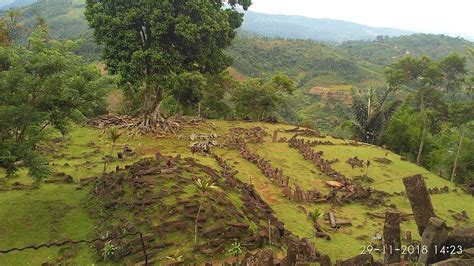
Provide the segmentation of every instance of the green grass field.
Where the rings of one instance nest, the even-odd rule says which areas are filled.
[[[36,182],[28,176],[26,171],[20,171],[17,176],[6,179],[4,171],[0,170],[0,200],[0,249],[5,249],[68,239],[95,238],[94,232],[97,222],[87,212],[89,197],[88,189],[76,190],[77,183],[81,179],[101,175],[103,166],[101,157],[110,153],[111,145],[101,130],[84,127],[75,126],[65,140],[45,145],[52,150],[47,153],[53,171],[66,173],[74,178],[76,184],[47,184],[43,182]],[[378,206],[370,207],[361,203],[353,203],[340,206],[333,206],[329,204],[297,204],[282,198],[281,188],[274,185],[264,176],[256,166],[243,159],[237,151],[216,147],[215,152],[226,159],[239,171],[238,178],[245,182],[251,182],[260,194],[272,207],[288,229],[299,236],[311,239],[319,251],[328,255],[334,260],[348,258],[359,254],[361,246],[375,242],[372,237],[383,230],[383,219],[370,218],[366,212],[383,212],[391,207]],[[290,182],[301,186],[306,189],[315,188],[326,194],[329,190],[324,183],[329,179],[294,149],[288,147],[288,143],[271,143],[271,133],[277,129],[288,129],[294,127],[289,125],[252,123],[229,121],[208,121],[195,127],[186,126],[175,136],[171,135],[162,138],[142,137],[131,138],[124,135],[116,146],[114,154],[127,145],[137,153],[135,157],[113,162],[107,167],[110,172],[117,166],[123,166],[131,164],[141,158],[153,156],[157,152],[168,155],[180,154],[185,157],[192,156],[188,147],[190,143],[189,137],[191,133],[217,133],[220,137],[232,127],[247,127],[261,126],[270,133],[263,144],[253,144],[248,147],[263,157],[271,160],[273,166],[283,169],[284,174],[291,177]],[[451,190],[457,188],[453,184],[409,162],[401,160],[399,155],[388,152],[381,148],[367,145],[355,146],[342,145],[346,142],[328,137],[323,139],[337,144],[329,146],[315,146],[315,150],[324,151],[323,157],[329,160],[339,158],[339,163],[333,164],[333,168],[351,178],[366,174],[374,179],[373,183],[364,183],[375,189],[390,193],[405,191],[401,178],[419,173],[425,176],[428,187],[441,187],[447,185]],[[77,265],[101,265],[99,255],[86,245],[80,245],[76,247],[41,249],[37,251],[14,252],[7,255],[0,255],[0,265],[39,265],[45,262],[65,262]],[[473,226],[472,222],[460,222],[451,217],[452,212],[466,211],[470,217],[474,216],[472,196],[463,193],[458,187],[456,192],[432,196],[432,201],[438,216],[447,221],[450,226],[458,225]],[[324,212],[330,210],[334,211],[337,217],[351,219],[352,225],[334,231],[321,220],[322,225],[332,237],[330,241],[313,237],[312,224],[303,209],[310,211],[318,209]],[[386,196],[386,206],[392,204],[403,213],[411,213],[410,204],[404,196]],[[372,164],[368,170],[359,168],[354,169],[346,163],[347,159],[356,156],[364,160],[371,160]],[[197,154],[194,158],[199,162],[217,169],[215,159]],[[413,220],[402,223],[402,232],[410,230],[417,239],[416,226]],[[393,162],[387,165],[373,161],[377,157],[386,157]],[[231,195],[230,199],[238,207],[239,199]],[[280,133],[280,137],[291,137],[291,133]],[[183,250],[191,253],[190,249],[183,245]],[[178,235],[172,237],[178,239],[183,236]]]

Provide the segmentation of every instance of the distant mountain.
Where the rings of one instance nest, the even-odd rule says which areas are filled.
[[[250,31],[262,36],[271,37],[278,37],[292,39],[307,39],[331,42],[340,42],[352,40],[374,40],[378,35],[394,37],[413,34],[414,32],[388,28],[378,28],[345,21],[329,19],[317,19],[298,16],[278,15],[274,15],[252,12],[245,12],[244,22],[242,28],[243,30]]]
[[[27,6],[34,3],[38,1],[39,0],[16,0],[10,3],[4,4],[2,5],[0,2],[0,10],[7,10],[11,8],[14,8]]]

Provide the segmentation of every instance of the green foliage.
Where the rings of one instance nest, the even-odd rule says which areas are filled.
[[[332,136],[334,137],[346,139],[352,139],[354,136],[353,125],[352,121],[348,120],[346,120],[338,126],[332,131]]]
[[[207,78],[207,85],[203,92],[204,96],[201,105],[201,113],[203,117],[208,118],[227,118],[232,117],[233,113],[231,103],[231,95],[234,90],[240,85],[235,79],[233,79],[227,71],[225,71],[216,75],[212,75]]]
[[[112,127],[108,132],[108,137],[110,141],[114,144],[115,144],[122,135],[118,128]]]
[[[370,65],[361,60],[354,60],[350,58],[349,54],[335,46],[308,40],[274,39],[255,36],[242,33],[237,37],[228,51],[235,59],[233,66],[242,73],[248,76],[255,77],[268,77],[280,73],[284,73],[298,81],[298,86],[312,86],[330,84],[349,84],[360,83],[366,80],[373,79],[382,80],[381,70],[377,74],[370,69]]]
[[[214,182],[212,182],[210,178],[202,179],[204,178],[196,178],[195,182],[196,186],[201,193],[204,194],[211,189],[215,189],[218,187],[216,187]]]
[[[228,250],[228,254],[236,258],[242,254],[243,252],[241,246],[241,244],[237,242],[236,242],[232,244]]]
[[[286,75],[279,73],[272,78],[272,82],[275,87],[280,91],[282,91],[288,94],[293,94],[296,88],[295,81],[290,78]]]
[[[467,73],[465,64],[467,60],[455,54],[452,54],[440,61],[435,61],[431,58],[424,56],[420,58],[406,57],[391,65],[386,71],[387,81],[390,88],[401,88],[405,87],[414,92],[415,101],[414,102],[419,109],[420,117],[420,123],[422,127],[416,161],[418,164],[422,163],[422,157],[425,147],[425,143],[428,133],[428,121],[430,113],[437,113],[437,115],[430,117],[434,120],[439,120],[440,114],[447,115],[444,111],[447,109],[442,92],[447,90],[452,94],[455,90],[459,90],[464,81],[464,77]],[[438,125],[432,121],[431,127]]]
[[[313,223],[316,223],[322,215],[321,211],[319,210],[321,209],[316,209],[312,212],[309,212],[308,215],[310,219]]]
[[[28,48],[22,47],[0,47],[0,165],[8,170],[8,174],[13,174],[18,169],[18,165],[28,165],[31,176],[40,177],[47,175],[47,164],[39,157],[36,147],[47,135],[47,127],[53,127],[65,135],[68,131],[68,122],[95,115],[103,110],[101,83],[102,79],[100,74],[94,66],[89,66],[71,52],[75,44],[71,42],[62,43],[50,39],[45,31],[40,28],[31,35]]]
[[[141,91],[144,98],[142,112],[154,123],[160,103],[171,92],[174,76],[187,72],[195,72],[216,74],[227,68],[231,63],[231,58],[222,51],[231,44],[235,34],[235,29],[241,26],[243,15],[233,8],[223,9],[223,1],[179,1],[175,0],[159,1],[137,1],[87,0],[85,14],[94,32],[97,42],[104,46],[103,57],[110,71],[115,74],[121,74],[122,84],[136,91]],[[178,95],[192,96],[190,100],[181,98],[177,101],[187,105],[201,98],[194,90],[181,90],[177,91]],[[231,5],[241,4],[246,8],[252,3],[246,0],[240,1],[230,1]],[[191,82],[196,82],[197,75],[193,74]],[[191,77],[187,76],[183,82],[188,82]]]
[[[176,84],[173,86],[172,93],[177,102],[182,108],[186,114],[197,114],[196,106],[204,98],[203,92],[207,86],[207,82],[205,77],[201,73],[197,72],[185,72],[177,76],[176,80]]]
[[[394,114],[383,133],[383,142],[390,150],[409,157],[409,158],[413,159],[417,152],[417,148],[419,144],[419,138],[421,134],[420,114],[407,104],[405,104]]]
[[[407,55],[411,55],[415,57],[426,55],[437,60],[445,57],[453,53],[465,55],[468,48],[472,46],[472,42],[459,38],[454,38],[444,35],[422,34],[414,34],[410,35],[397,37],[384,37],[374,41],[351,41],[343,43],[342,48],[348,51],[356,58],[360,60],[364,60],[379,66],[386,66],[401,59]],[[474,61],[469,60],[468,65],[472,66]]]
[[[386,106],[385,104],[389,95],[392,91],[391,88],[381,94],[379,91],[370,88],[366,91],[362,92],[356,89],[353,89],[352,108],[354,116],[353,125],[353,129],[356,139],[368,143],[374,143],[379,137],[384,127],[391,116],[398,106],[400,102],[394,101]]]
[[[182,255],[180,250],[178,248],[174,253],[169,256],[168,256],[165,258],[174,262],[183,262],[183,255]]]
[[[117,250],[118,250],[118,247],[114,245],[111,241],[106,241],[102,250],[102,257],[104,261],[106,261],[112,258]]]
[[[288,77],[280,74],[271,80],[267,81],[259,78],[249,79],[243,82],[239,88],[234,91],[233,98],[235,105],[237,115],[241,117],[247,117],[257,119],[263,119],[263,118],[276,115],[277,109],[285,104],[285,95],[292,91],[292,82]]]
[[[0,45],[8,46],[13,45],[15,41],[16,41],[20,38],[22,34],[23,28],[20,24],[20,20],[21,16],[20,12],[16,10],[9,10],[4,17],[0,18]]]

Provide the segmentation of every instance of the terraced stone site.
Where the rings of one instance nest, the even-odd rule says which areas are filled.
[[[329,259],[333,262],[347,260],[360,254],[366,246],[382,247],[381,236],[384,232],[385,212],[400,211],[402,244],[408,245],[420,240],[417,227],[402,179],[409,176],[422,175],[429,189],[436,216],[452,227],[473,227],[473,198],[464,190],[391,152],[375,146],[329,137],[317,131],[280,124],[234,121],[181,119],[179,132],[175,134],[129,136],[127,130],[113,147],[105,135],[106,129],[77,124],[66,138],[58,136],[40,150],[49,157],[54,172],[49,179],[36,182],[23,171],[15,178],[0,178],[0,250],[45,243],[110,237],[141,232],[144,242],[136,235],[117,240],[13,252],[0,255],[0,265],[53,265],[57,264],[88,265],[97,264],[105,245],[112,244],[118,248],[114,253],[114,259],[98,265],[145,263],[144,244],[147,259],[157,265],[172,264],[177,257],[185,263],[230,263],[234,260],[227,251],[233,243],[240,243],[244,251],[255,252],[264,248],[271,248],[275,261],[288,262],[293,253],[299,262],[322,263]],[[203,193],[196,184],[196,180],[208,180],[215,185]],[[103,154],[111,154],[104,174]],[[321,214],[316,224],[309,214],[317,211]],[[375,259],[380,260],[383,256],[374,252]]]

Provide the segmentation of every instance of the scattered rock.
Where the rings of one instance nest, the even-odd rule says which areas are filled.
[[[273,251],[270,249],[263,249],[265,250],[260,250],[255,253],[256,254],[247,253],[244,258],[241,264],[243,266],[272,266],[274,265],[273,260]]]
[[[386,158],[376,158],[373,160],[379,163],[386,164],[387,164],[387,165],[392,163],[392,161]]]
[[[441,260],[446,255],[442,254],[437,254],[435,251],[435,246],[440,247],[445,243],[448,237],[449,232],[445,222],[435,217],[430,217],[428,225],[423,232],[421,243],[422,248],[427,246],[428,252],[424,253],[422,251],[419,257],[418,262],[422,265],[426,265],[434,263]]]

